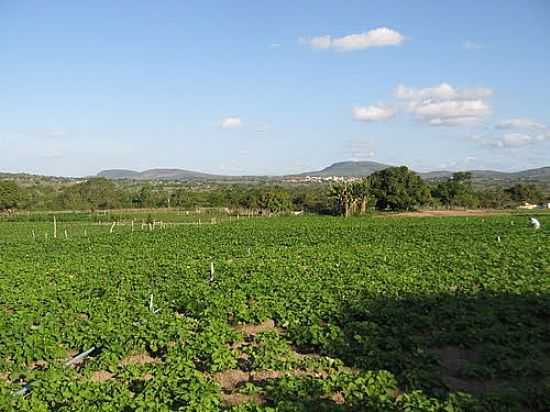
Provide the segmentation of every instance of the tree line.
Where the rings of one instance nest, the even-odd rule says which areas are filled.
[[[421,208],[503,208],[514,207],[523,202],[539,203],[549,199],[536,185],[520,183],[507,188],[495,188],[475,189],[472,184],[472,174],[465,172],[456,172],[452,177],[430,184],[404,166],[388,168],[361,179],[333,184],[283,184],[267,183],[245,184],[188,183],[166,182],[142,183],[117,182],[101,178],[93,178],[77,183],[54,185],[47,182],[28,184],[21,184],[13,180],[0,180],[0,210],[96,210],[130,208],[170,208],[221,207],[263,210],[271,212],[285,212],[293,210],[327,214],[340,214],[347,216],[366,213],[370,210],[413,210]]]

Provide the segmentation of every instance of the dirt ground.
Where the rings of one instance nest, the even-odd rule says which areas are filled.
[[[507,214],[511,212],[508,211],[491,209],[475,209],[471,210],[458,209],[454,210],[425,210],[406,212],[391,213],[385,216],[392,216],[415,217],[435,217],[458,216],[487,216]]]

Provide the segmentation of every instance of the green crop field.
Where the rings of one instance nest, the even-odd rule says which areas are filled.
[[[529,227],[526,216],[504,215],[491,217],[381,218],[292,217],[245,219],[206,225],[183,224],[142,230],[140,221],[133,233],[128,223],[114,227],[83,221],[58,222],[54,240],[51,221],[0,222],[0,411],[221,411],[550,411],[550,215],[541,215],[542,228],[537,231]]]

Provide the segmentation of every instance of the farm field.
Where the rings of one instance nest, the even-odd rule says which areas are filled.
[[[174,225],[163,229],[131,231],[129,224],[114,227],[85,221],[57,222],[57,239],[53,239],[51,221],[0,222],[0,411],[215,411],[219,410],[250,411],[550,411],[550,214],[540,214],[542,229],[534,231],[522,215],[376,218],[290,217],[244,219],[209,225]],[[80,361],[74,357],[91,349],[89,356]]]

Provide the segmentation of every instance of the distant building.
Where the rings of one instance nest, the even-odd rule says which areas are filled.
[[[344,176],[305,176],[303,177],[295,177],[285,180],[289,182],[308,183],[313,183],[334,182],[350,182],[362,179],[358,177]]]
[[[529,203],[528,202],[524,202],[522,205],[518,206],[518,209],[527,209],[529,210],[538,208],[538,205]]]

